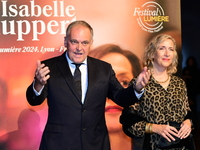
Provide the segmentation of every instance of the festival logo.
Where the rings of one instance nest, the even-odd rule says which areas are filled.
[[[161,31],[163,29],[163,25],[165,22],[169,22],[169,16],[165,15],[165,13],[162,7],[158,3],[151,1],[144,3],[141,8],[137,7],[135,7],[134,11],[133,16],[138,16],[137,21],[142,30],[146,31],[150,33],[153,33]]]

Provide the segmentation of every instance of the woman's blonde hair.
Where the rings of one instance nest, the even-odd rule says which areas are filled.
[[[171,35],[162,34],[160,35],[159,35],[153,38],[148,45],[145,50],[144,56],[143,58],[144,66],[145,66],[149,67],[147,68],[151,70],[153,69],[153,57],[155,53],[158,48],[159,45],[164,41],[168,39],[169,39],[173,42],[174,46],[174,57],[172,61],[172,63],[167,69],[167,73],[172,74],[176,73],[177,71],[178,59],[178,55],[176,49],[176,43],[175,39],[170,36]]]

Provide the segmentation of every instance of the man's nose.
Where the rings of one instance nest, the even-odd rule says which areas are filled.
[[[80,41],[77,45],[77,49],[80,50],[82,50],[82,43]]]

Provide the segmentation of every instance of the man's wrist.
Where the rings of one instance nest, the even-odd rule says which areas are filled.
[[[133,87],[135,91],[139,94],[141,94],[143,92],[144,88],[143,88],[139,90],[136,88],[136,83],[133,83]]]

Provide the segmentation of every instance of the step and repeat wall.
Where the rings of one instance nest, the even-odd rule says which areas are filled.
[[[48,108],[46,102],[39,106],[31,106],[27,103],[25,94],[27,88],[33,80],[36,67],[36,61],[41,60],[60,55],[66,50],[64,46],[64,40],[66,29],[69,23],[78,20],[84,20],[90,24],[94,30],[94,40],[91,52],[91,56],[107,61],[113,65],[113,69],[118,73],[116,62],[109,61],[118,56],[111,59],[103,57],[103,54],[96,55],[97,51],[107,52],[103,49],[116,48],[130,52],[130,58],[133,58],[132,70],[134,70],[134,60],[137,65],[135,65],[137,72],[131,72],[131,77],[136,76],[142,64],[141,62],[144,50],[150,39],[159,34],[168,34],[175,38],[177,43],[177,50],[179,54],[179,60],[181,63],[181,27],[180,4],[180,0],[122,0],[103,0],[99,1],[89,0],[84,1],[78,0],[28,0],[24,1],[18,0],[1,0],[0,3],[0,149],[21,149],[34,150],[38,149],[41,137],[46,121]],[[114,140],[113,135],[118,136],[121,138],[127,139],[127,150],[132,148],[132,140],[124,135],[119,122],[120,109],[117,111],[109,112],[105,112],[107,124],[111,141],[112,150],[117,150],[116,147],[120,149],[120,144]],[[107,100],[106,107],[116,105],[108,100]],[[127,58],[131,64],[130,59]],[[179,72],[181,67],[179,66]]]

